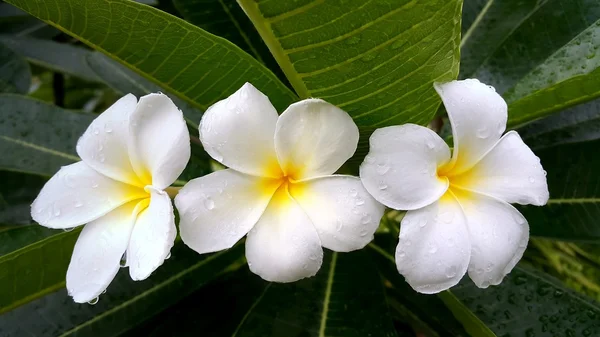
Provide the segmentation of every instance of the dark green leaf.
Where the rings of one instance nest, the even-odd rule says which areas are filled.
[[[86,57],[91,52],[83,48],[74,46],[64,43],[60,43],[49,40],[45,40],[26,37],[18,37],[7,35],[0,35],[0,41],[21,55],[27,58],[33,63],[52,70],[75,76],[88,81],[99,81],[98,76],[87,66]]]
[[[20,96],[3,93],[0,97],[0,152],[4,155],[0,156],[0,169],[23,172],[47,176],[51,176],[62,166],[67,165],[79,160],[75,152],[75,148],[77,140],[93,119],[94,115],[73,112],[39,101]]]
[[[461,0],[441,0],[419,1],[414,0],[360,1],[268,1],[238,0],[240,4],[255,26],[294,88],[301,98],[314,97],[322,98],[346,110],[361,127],[369,127],[391,125],[407,122],[426,123],[430,121],[440,102],[432,85],[434,81],[453,80],[458,74]]]
[[[186,20],[211,33],[224,38],[233,43],[264,64],[271,70],[281,79],[285,79],[285,76],[265,44],[252,24],[246,15],[235,0],[174,0],[173,3],[179,12]]]
[[[27,304],[0,316],[0,336],[19,336],[23,335],[48,336],[118,336],[148,319],[192,293],[203,285],[222,274],[235,270],[243,264],[243,245],[239,245],[229,250],[215,254],[200,256],[179,242],[172,250],[172,256],[146,280],[137,282],[131,280],[127,269],[122,269],[95,306],[74,303],[64,289]],[[19,280],[34,280],[22,274]],[[31,265],[22,265],[21,270],[31,269]],[[61,271],[63,281],[66,270],[66,266]],[[49,260],[54,254],[47,253]]]
[[[346,254],[326,253],[322,268],[315,277],[288,284],[268,283],[263,281],[257,276],[247,272],[241,273],[232,280],[212,287],[219,290],[199,292],[205,294],[213,292],[212,299],[205,296],[194,296],[140,330],[137,335],[147,336],[152,331],[154,336],[163,336],[174,329],[181,332],[181,336],[194,335],[201,331],[213,337],[285,336],[289,337],[312,336],[345,336],[352,337],[375,336],[379,337],[396,336],[388,311],[380,278],[364,252]],[[183,308],[188,308],[184,314],[195,319],[185,322],[178,313]],[[203,305],[185,305],[200,301]]]
[[[70,34],[96,49],[112,57],[143,76],[202,109],[227,96],[247,82],[251,82],[268,96],[274,105],[281,111],[295,100],[295,95],[266,68],[253,58],[228,41],[214,36],[180,19],[149,6],[126,0],[87,0],[83,1],[61,0],[50,0],[41,2],[34,0],[9,0],[9,2],[50,24]]]
[[[0,93],[4,92],[13,93],[22,93],[24,94],[28,92],[31,81],[31,72],[26,60],[7,46],[0,42]]]
[[[455,318],[452,311],[447,308],[445,303],[438,296],[420,294],[415,291],[407,284],[402,276],[398,272],[395,263],[394,257],[389,253],[394,251],[397,244],[397,237],[387,234],[376,235],[375,242],[369,245],[372,257],[383,277],[389,282],[388,297],[392,307],[398,312],[402,319],[412,325],[416,331],[422,332],[426,336],[436,336],[434,335],[453,337],[470,336],[465,329],[460,321]],[[472,335],[478,337],[482,337],[487,335]]]
[[[158,92],[162,90],[168,91],[168,88],[163,88],[151,82],[142,76],[104,55],[98,52],[92,52],[87,55],[87,62],[91,68],[100,79],[114,90],[123,95],[130,93],[134,94],[138,98],[146,94]],[[197,129],[202,113],[202,112],[190,104],[174,95],[169,95],[177,106],[182,110],[187,121],[190,125]]]
[[[500,285],[484,289],[477,288],[472,282],[465,280],[451,291],[499,336],[554,336],[587,337],[600,336],[600,308],[598,304],[565,288],[547,275],[522,267],[517,266],[504,280]]]
[[[25,174],[7,171],[0,171],[0,181],[3,181],[0,185],[0,225],[18,225],[31,224],[30,205],[37,196],[41,188],[46,183],[46,178],[35,175]]]
[[[65,232],[61,230],[53,230],[41,229],[35,225],[10,229],[0,232],[0,244],[4,246],[3,251],[11,250],[0,257],[0,313],[4,313],[32,300],[47,294],[63,287],[67,268],[75,242],[80,231]]]
[[[600,46],[600,26],[595,25],[600,17],[600,3],[595,0],[520,0],[492,1],[471,0],[469,6],[465,5],[465,22],[473,23],[466,29],[462,43],[461,77],[476,77],[488,84],[495,86],[499,92],[504,94],[509,104],[509,126],[519,125],[559,110],[594,98],[600,95],[600,85],[595,69],[599,67],[600,53],[595,53]]]

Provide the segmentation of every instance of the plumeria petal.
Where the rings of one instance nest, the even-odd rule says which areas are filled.
[[[190,156],[190,144],[188,130],[182,113],[165,94],[150,94],[140,98],[137,107],[130,116],[129,154],[134,169],[145,185],[152,185],[160,189],[166,188],[176,180],[186,166]]]
[[[78,162],[61,168],[44,186],[31,206],[31,214],[33,219],[41,225],[50,228],[69,228],[81,225],[99,218],[114,209],[132,200],[147,197],[143,189],[117,181],[100,174],[83,162]]]
[[[99,116],[93,121],[79,140],[77,144],[77,152],[84,162],[98,172],[104,175],[119,181],[144,187],[142,183],[138,178],[133,169],[130,162],[127,146],[129,134],[129,118],[131,114],[135,109],[138,101],[134,95],[128,94],[120,99]]]
[[[279,118],[275,132],[275,146],[280,164],[286,174],[296,180],[332,174],[340,168],[342,164],[352,156],[356,150],[359,137],[358,127],[347,113],[331,104],[319,99],[308,99],[290,105]]]
[[[454,146],[452,162],[446,169],[452,169],[453,175],[466,171],[479,161],[482,156],[489,151],[500,138],[506,127],[507,117],[507,104],[500,95],[496,93],[493,87],[484,84],[475,79],[465,79],[467,80],[455,81],[434,85],[446,108],[452,126]]]
[[[277,177],[281,175],[277,163],[274,146],[274,136],[278,115],[268,98],[248,82],[237,91],[226,99],[218,102],[211,106],[205,113],[200,124],[200,139],[205,149],[214,159],[231,168],[243,173],[260,176],[270,176]]]
[[[80,303],[88,302],[96,298],[106,289],[117,273],[120,267],[120,260],[128,245],[131,231],[135,221],[135,207],[138,201],[130,202],[87,224],[83,229],[75,245],[72,257],[67,271],[66,284],[69,295],[73,297],[74,301]]]
[[[370,138],[370,150],[360,168],[360,177],[366,189],[380,202],[389,207],[396,209],[410,210],[420,208],[430,204],[438,199],[446,192],[449,183],[447,179],[438,177],[436,173],[438,167],[450,161],[450,150],[443,140],[430,129],[412,124],[377,129]]]
[[[540,206],[546,204],[549,197],[549,193],[545,173],[538,158],[522,140],[516,131],[511,131],[506,134],[472,169],[458,176],[452,178],[453,185],[459,186],[495,197],[508,203],[531,204]]]
[[[478,287],[483,288],[501,283],[505,275],[509,273],[521,258],[526,248],[529,237],[529,227],[525,218],[510,204],[494,198],[475,193],[463,191],[457,191],[457,195],[466,216],[471,240],[471,258],[468,271],[470,277]]]
[[[256,177],[237,172],[231,169],[224,169],[190,181],[180,190],[174,201],[180,216],[180,234],[183,241],[191,248],[199,253],[213,252],[229,248],[250,231],[262,215],[278,185],[274,179],[269,179]]]
[[[267,281],[282,282],[292,282],[304,278],[314,276],[322,264],[323,253],[317,232],[307,215],[289,195],[283,185],[276,193],[256,225],[248,234],[246,245],[246,256],[250,270]]]
[[[400,239],[396,252],[396,263],[399,271],[414,290],[423,293],[436,293],[447,289],[457,284],[466,272],[469,264],[471,249],[466,220],[460,205],[451,193],[447,193],[439,201],[420,209],[408,211],[402,221],[400,231]]]
[[[127,250],[127,263],[129,267],[130,276],[134,280],[144,280],[157,268],[161,265],[170,253],[177,231],[175,226],[175,222],[172,204],[168,194],[163,191],[152,188],[149,206],[139,213],[133,229]]]
[[[290,193],[307,214],[316,228],[323,247],[340,252],[346,252],[362,248],[373,239],[373,235],[378,226],[384,211],[384,207],[369,195],[357,177],[339,175],[313,179],[290,185]]]

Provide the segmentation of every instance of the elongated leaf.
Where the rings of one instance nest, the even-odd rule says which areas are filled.
[[[516,126],[565,108],[600,96],[600,84],[596,70],[600,64],[600,53],[596,53],[600,45],[600,27],[596,24],[600,18],[600,3],[594,0],[571,0],[523,1],[517,0],[495,1],[471,0],[465,12],[465,22],[472,22],[464,35],[462,43],[461,77],[476,77],[489,84],[495,86],[498,91],[504,94],[509,104],[509,126]]]
[[[77,140],[85,130],[95,116],[91,114],[75,113],[43,102],[16,95],[6,94],[0,96],[0,150],[3,154],[0,158],[0,169],[16,171],[48,176],[52,175],[62,166],[80,160],[75,153],[75,147]]]
[[[131,93],[137,96],[138,98],[146,94],[158,92],[162,90],[167,91],[168,89],[157,85],[131,70],[106,56],[98,52],[92,52],[87,55],[86,60],[89,66],[102,81],[119,93],[123,95]],[[202,113],[202,112],[187,102],[173,95],[169,95],[173,100],[177,107],[182,110],[189,125],[197,129]]]
[[[98,76],[87,66],[86,57],[91,51],[82,48],[63,43],[59,43],[49,40],[38,39],[27,37],[18,37],[7,35],[0,35],[0,41],[21,55],[29,59],[33,63],[60,72],[75,76],[82,79],[90,81],[99,81]]]
[[[537,152],[543,165],[548,171],[547,176],[550,193],[550,199],[545,207],[524,206],[520,209],[530,223],[532,235],[555,238],[565,240],[588,240],[596,241],[600,240],[600,227],[598,220],[600,213],[600,179],[598,173],[600,169],[600,158],[596,155],[600,140],[587,142],[561,145],[545,149]]]
[[[10,247],[12,251],[0,257],[0,313],[6,312],[18,306],[63,287],[67,268],[76,239],[80,230],[70,232],[41,230],[36,225],[32,227],[28,226],[0,232],[0,239],[3,245]]]
[[[359,126],[367,127],[391,125],[407,122],[426,123],[430,121],[440,102],[432,86],[433,82],[455,79],[458,71],[458,49],[460,34],[460,18],[461,0],[442,0],[420,1],[411,0],[379,1],[312,1],[270,1],[238,0],[240,4],[255,26],[300,97],[319,97],[339,106],[351,114]]]
[[[427,336],[450,336],[454,337],[469,336],[485,337],[494,336],[487,331],[485,325],[476,318],[472,321],[462,322],[455,318],[454,310],[464,313],[464,306],[461,307],[461,303],[453,303],[454,307],[449,309],[442,299],[438,296],[426,295],[415,292],[398,272],[395,263],[394,257],[389,253],[394,251],[397,244],[397,238],[389,234],[381,234],[376,236],[375,242],[369,245],[370,253],[380,272],[388,282],[388,299],[406,322],[410,323],[417,332],[421,332]],[[470,334],[466,331],[477,331],[477,334]]]
[[[195,25],[211,33],[224,38],[240,47],[270,69],[281,79],[285,79],[285,76],[253,25],[235,0],[174,0],[173,3],[177,9],[186,20]]]
[[[119,61],[143,76],[202,109],[227,96],[247,82],[251,82],[268,96],[274,105],[281,111],[295,100],[295,95],[277,79],[275,75],[253,58],[228,41],[214,36],[182,20],[151,7],[126,0],[87,0],[83,1],[61,0],[50,0],[41,2],[34,0],[10,0],[9,2],[48,23],[70,34],[96,49]]]
[[[31,73],[28,65],[25,59],[7,46],[0,42],[0,93],[4,92],[13,93],[28,93],[31,80]]]
[[[577,336],[588,337],[600,335],[600,305],[569,290],[547,275],[522,267],[517,266],[505,279],[501,285],[483,289],[476,288],[470,281],[465,281],[453,289],[454,294],[499,336]]]
[[[27,304],[0,316],[0,336],[19,336],[25,334],[55,336],[118,336],[158,313],[193,292],[212,279],[240,267],[243,261],[243,246],[239,245],[227,251],[215,254],[200,256],[179,242],[172,250],[172,256],[145,281],[137,282],[131,280],[127,269],[122,269],[96,305],[74,303],[64,289]],[[62,272],[64,278],[65,268]]]
[[[5,171],[0,171],[0,181],[3,181],[0,185],[0,226],[5,225],[18,225],[31,224],[30,205],[35,198],[46,181],[46,178],[34,175]]]
[[[209,302],[195,306],[184,314],[196,319],[185,322],[174,317],[180,317],[176,308],[141,329],[138,334],[146,337],[149,331],[154,331],[154,335],[159,336],[175,329],[185,336],[202,331],[209,331],[211,337],[288,336],[379,336],[383,337],[396,336],[388,311],[380,278],[373,267],[369,265],[368,256],[362,252],[345,254],[330,253],[326,254],[322,268],[315,277],[288,284],[268,283],[261,280],[255,275],[247,272],[240,275],[228,286],[220,286],[213,298],[197,297]]]

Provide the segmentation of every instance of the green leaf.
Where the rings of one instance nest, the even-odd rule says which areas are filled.
[[[504,280],[500,285],[484,289],[479,289],[470,281],[462,282],[451,291],[499,336],[577,336],[588,337],[600,335],[600,308],[598,304],[565,288],[554,279],[546,275],[528,268],[517,266]]]
[[[420,332],[427,336],[451,336],[455,337],[468,336],[482,337],[495,335],[483,334],[477,334],[481,331],[486,332],[482,322],[469,316],[464,310],[460,303],[452,303],[456,308],[449,308],[448,304],[444,302],[442,297],[420,294],[413,290],[405,281],[403,276],[398,273],[393,255],[397,242],[397,237],[389,234],[376,235],[375,242],[369,244],[372,259],[377,266],[379,271],[386,280],[389,288],[387,292],[389,301],[394,309],[400,314],[402,320],[407,322],[414,327],[415,331]],[[458,320],[454,313],[456,309],[472,320],[466,321]],[[473,332],[478,332],[470,334],[466,331]]]
[[[0,43],[0,93],[4,92],[13,93],[28,93],[31,80],[31,72],[29,66],[24,58],[23,58],[14,51],[4,44]]]
[[[98,52],[92,52],[87,55],[86,59],[89,66],[102,81],[117,92],[123,95],[131,93],[138,97],[163,90],[167,91],[170,88],[162,88],[124,66],[104,55]],[[169,95],[178,108],[182,110],[186,119],[188,124],[197,129],[202,113],[202,112],[187,102],[174,95]]]
[[[42,187],[46,183],[46,178],[35,175],[25,174],[7,171],[0,171],[0,181],[3,181],[0,185],[0,225],[18,225],[31,224],[30,205],[37,196]]]
[[[9,0],[8,2],[79,39],[83,42],[117,60],[141,75],[191,103],[201,109],[205,109],[213,103],[231,94],[246,82],[251,82],[269,97],[277,109],[282,110],[296,99],[295,95],[267,69],[253,58],[228,41],[214,36],[180,19],[152,7],[126,0],[87,0],[83,1],[59,0],[38,1],[34,0]]]
[[[466,330],[473,336],[482,337],[496,337],[496,335],[471,311],[449,290],[438,293],[438,296],[453,314],[455,318],[461,322]]]
[[[464,21],[473,23],[465,31],[462,43],[461,78],[475,77],[493,86],[506,97],[509,107],[509,126],[520,125],[562,109],[600,96],[600,84],[596,70],[600,64],[600,53],[595,53],[600,46],[600,26],[596,25],[600,17],[600,3],[594,0],[568,0],[522,1],[518,0],[492,1],[474,1],[466,8]]]
[[[182,303],[180,308],[186,308],[183,314],[195,319],[187,321],[181,318],[181,312],[176,308],[141,328],[138,334],[143,337],[149,334],[145,331],[152,330],[157,335],[168,335],[167,331],[191,332],[210,331],[211,337],[290,336],[376,336],[380,337],[397,336],[389,315],[380,278],[364,252],[345,253],[341,254],[326,252],[320,272],[314,277],[287,284],[263,282],[258,276],[245,271],[232,279],[201,293],[206,294],[214,293],[213,298],[196,295]],[[194,298],[202,301],[203,305],[186,305],[194,302]]]
[[[189,295],[214,278],[239,268],[243,263],[243,245],[239,245],[229,250],[214,254],[200,256],[181,243],[173,247],[172,256],[145,281],[132,281],[126,268],[121,270],[96,305],[74,303],[64,289],[22,306],[0,316],[0,335],[16,336],[27,334],[38,336],[117,336],[122,334]],[[66,268],[61,271],[64,280]],[[33,280],[22,276],[20,280]],[[23,265],[24,270],[32,267]],[[48,253],[48,260],[53,255]]]
[[[0,169],[22,172],[47,176],[51,176],[62,166],[70,164],[79,160],[75,152],[76,141],[85,130],[93,119],[95,115],[79,113],[62,109],[52,105],[20,96],[3,93],[0,97],[0,152],[4,155],[0,156]]]
[[[59,72],[75,76],[82,79],[90,81],[99,81],[98,76],[87,66],[86,56],[91,52],[83,48],[74,46],[64,43],[59,43],[49,40],[38,39],[27,37],[18,37],[7,35],[0,35],[0,42],[3,43],[26,58],[31,62],[40,66]]]
[[[408,122],[425,123],[430,121],[440,103],[432,85],[434,81],[448,81],[456,78],[458,72],[461,0],[344,1],[325,1],[315,0],[293,1],[270,1],[238,0],[240,4],[255,26],[294,88],[301,98],[320,97],[346,110],[360,127],[378,127]]]
[[[0,314],[9,311],[34,299],[40,297],[63,287],[67,268],[73,248],[75,242],[80,230],[70,232],[42,229],[35,225],[10,229],[0,232],[0,243],[4,246],[3,251],[11,250],[0,257]]]
[[[211,33],[224,38],[241,48],[249,54],[265,65],[281,79],[285,79],[285,76],[256,30],[246,15],[235,0],[174,0],[173,3],[181,15],[189,22]]]

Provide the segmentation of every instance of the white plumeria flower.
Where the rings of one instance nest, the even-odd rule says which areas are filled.
[[[356,150],[359,135],[357,127],[346,112],[322,100],[308,99],[291,105],[279,116],[267,97],[247,82],[243,87],[226,99],[218,102],[206,111],[200,124],[200,139],[206,151],[216,160],[230,167],[191,181],[183,187],[174,201],[181,217],[180,230],[182,241],[199,253],[208,253],[230,248],[247,233],[246,256],[250,270],[268,281],[290,282],[315,275],[321,266],[323,254],[322,247],[345,252],[362,248],[371,240],[383,213],[383,206],[375,201],[363,187],[359,178],[345,175],[332,175]]]
[[[510,203],[545,205],[549,196],[545,175],[539,160],[514,130],[503,135],[507,120],[507,104],[493,88],[473,79],[434,85],[448,112],[453,129],[454,150],[451,158],[449,148],[439,136],[428,128],[410,124],[379,129],[370,137],[370,151],[360,169],[360,176],[366,188],[378,201],[394,209],[409,210],[401,222],[400,237],[396,252],[396,263],[399,271],[416,291],[424,293],[436,293],[456,285],[466,272],[478,287],[484,288],[499,284],[520,259],[528,243],[529,229],[527,221]]]
[[[168,256],[176,235],[173,210],[170,198],[165,189],[176,180],[186,166],[190,156],[189,134],[182,114],[168,97],[162,94],[152,94],[142,97],[138,103],[136,97],[130,94],[119,100],[94,120],[79,140],[76,150],[82,161],[64,167],[47,182],[31,206],[32,218],[44,227],[66,229],[85,224],[76,244],[67,273],[66,284],[69,293],[75,301],[80,303],[92,301],[104,291],[115,276],[120,266],[120,261],[125,252],[130,275],[135,280],[142,280],[148,277]]]

